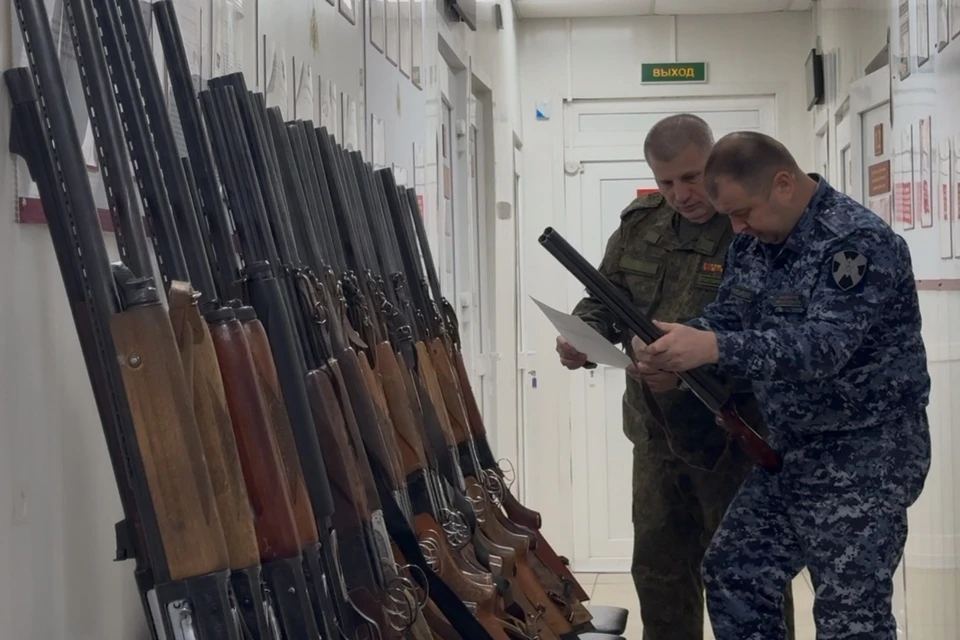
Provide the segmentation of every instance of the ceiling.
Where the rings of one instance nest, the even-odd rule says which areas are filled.
[[[605,17],[643,15],[689,15],[734,14],[810,10],[813,0],[514,0],[517,11],[521,18],[548,18]]]

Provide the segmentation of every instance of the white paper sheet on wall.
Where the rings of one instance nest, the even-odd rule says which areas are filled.
[[[273,43],[269,43],[268,48],[267,64],[265,76],[265,101],[268,107],[279,107],[285,120],[288,116],[289,108],[287,78],[287,61],[284,48]]]
[[[341,141],[340,112],[340,95],[338,91],[337,86],[332,80],[328,87],[328,99],[329,119],[326,125],[329,134],[337,139],[337,141]]]
[[[358,111],[358,107],[357,103],[353,98],[348,96],[348,108],[344,135],[346,139],[346,145],[349,150],[359,150]]]
[[[298,77],[298,84],[295,96],[294,113],[294,118],[305,120],[313,117],[314,109],[313,84],[313,75],[311,65],[303,63],[300,66]]]
[[[372,154],[372,160],[375,168],[379,169],[385,167],[385,129],[383,121],[375,115],[371,115],[371,132]]]

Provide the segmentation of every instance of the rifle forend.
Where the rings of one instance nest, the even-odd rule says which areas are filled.
[[[618,290],[557,232],[548,226],[539,238],[539,243],[582,283],[587,290],[611,311],[620,324],[650,345],[664,334]],[[717,378],[701,368],[679,373],[679,377],[704,404],[721,418],[722,426],[740,445],[751,460],[770,472],[779,472],[782,466],[781,456],[740,417],[733,399]]]

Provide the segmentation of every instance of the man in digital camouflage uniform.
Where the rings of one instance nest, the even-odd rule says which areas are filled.
[[[819,640],[895,640],[897,633],[892,607],[893,575],[902,557],[907,535],[907,509],[920,496],[930,464],[930,437],[926,411],[930,389],[917,292],[907,243],[874,213],[829,186],[821,176],[804,174],[786,149],[772,138],[751,132],[729,135],[716,144],[705,169],[705,182],[713,202],[739,233],[728,253],[725,275],[715,302],[688,325],[662,324],[665,336],[649,346],[634,345],[639,358],[648,366],[676,372],[715,363],[722,373],[750,379],[771,432],[771,442],[784,457],[780,474],[752,470],[717,532],[702,564],[710,614],[717,640],[781,640],[785,637],[778,593],[806,565],[816,591],[814,613]]]
[[[645,640],[702,640],[704,632],[704,603],[700,567],[702,556],[727,507],[752,466],[738,446],[729,443],[724,431],[715,424],[713,415],[689,391],[679,390],[675,374],[635,368],[628,379],[623,405],[624,432],[634,445],[633,478],[634,553],[631,569],[640,602]],[[628,295],[642,312],[673,322],[683,322],[698,316],[716,296],[724,268],[726,250],[735,235],[727,218],[716,215],[703,187],[703,170],[714,139],[708,125],[696,116],[683,114],[663,119],[650,130],[643,150],[661,191],[636,199],[622,212],[620,228],[611,236],[599,270]],[[611,341],[629,345],[629,337],[620,333],[607,309],[590,296],[581,301],[573,312]],[[557,348],[564,366],[574,370],[586,364],[586,357],[559,337]],[[741,412],[761,433],[765,433],[752,396],[745,394],[740,399]],[[788,606],[789,626],[792,630],[792,606]]]

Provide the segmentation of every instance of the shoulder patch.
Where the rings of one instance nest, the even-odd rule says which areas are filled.
[[[866,256],[856,251],[850,250],[844,250],[834,254],[832,261],[832,267],[831,271],[833,284],[840,290],[845,292],[853,289],[862,282],[867,273],[868,267],[868,260]]]
[[[621,213],[621,219],[625,218],[631,214],[638,211],[652,211],[658,209],[665,201],[663,195],[658,192],[647,194],[637,198],[630,203]]]

